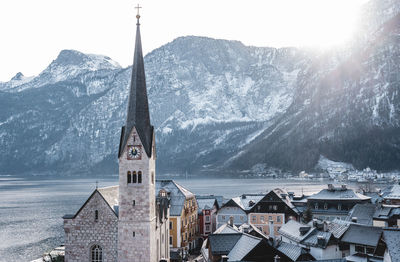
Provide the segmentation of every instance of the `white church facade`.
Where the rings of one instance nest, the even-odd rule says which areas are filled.
[[[169,261],[169,199],[167,193],[162,189],[156,193],[155,163],[156,157],[154,128],[150,122],[144,66],[141,42],[139,16],[137,14],[137,26],[134,59],[129,93],[127,118],[126,123],[122,128],[118,155],[119,165],[119,185],[103,188],[96,188],[89,198],[74,215],[64,215],[65,247],[65,262],[72,262],[148,262]]]

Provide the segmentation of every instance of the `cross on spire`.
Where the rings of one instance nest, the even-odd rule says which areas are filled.
[[[140,18],[139,10],[140,12],[140,8],[142,8],[139,4],[134,8],[137,9],[137,13],[136,18],[138,19],[138,23]]]

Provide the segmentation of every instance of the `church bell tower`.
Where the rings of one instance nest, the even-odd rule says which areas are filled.
[[[125,126],[122,127],[118,156],[119,162],[119,205],[118,228],[118,261],[121,262],[153,262],[157,261],[156,240],[155,175],[155,141],[154,128],[150,122],[150,118],[143,57],[140,32],[139,11],[137,16],[135,49],[134,56],[127,109],[127,117]]]

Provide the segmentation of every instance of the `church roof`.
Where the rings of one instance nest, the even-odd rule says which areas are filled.
[[[86,205],[94,196],[97,192],[101,196],[111,209],[116,216],[118,216],[118,212],[119,208],[118,202],[119,186],[112,186],[108,187],[102,188],[97,189],[97,187],[85,202],[75,214],[68,214],[63,216],[64,219],[72,219],[76,218],[76,217]]]
[[[62,217],[65,219],[74,219],[86,205],[95,194],[98,193],[104,200],[112,210],[118,218],[119,212],[119,187],[117,184],[116,186],[112,186],[101,188],[99,188],[95,189],[88,199],[86,201],[75,214],[68,214]],[[160,219],[167,216],[167,210],[169,206],[169,200],[158,197],[158,189],[156,192],[156,199],[157,197],[160,203],[159,205],[160,213]]]
[[[119,186],[108,186],[110,187],[106,187],[97,189],[99,193],[103,196],[104,199],[107,203],[114,211],[118,216],[118,209],[119,203],[118,199],[119,193]]]
[[[118,157],[120,157],[127,144],[128,139],[134,127],[135,127],[148,157],[151,157],[152,151],[152,144],[154,127],[151,125],[150,120],[149,108],[147,94],[145,74],[140,31],[140,24],[138,18],[136,33],[135,49],[129,95],[126,124],[122,129]]]

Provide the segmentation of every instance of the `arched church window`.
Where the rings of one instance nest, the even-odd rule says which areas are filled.
[[[142,173],[140,170],[138,173],[138,183],[142,183]]]
[[[137,181],[136,171],[133,171],[132,176],[133,183],[136,183]]]
[[[154,183],[154,172],[151,173],[151,179],[153,185]]]
[[[99,213],[98,210],[95,210],[95,221],[97,222],[99,217]]]
[[[91,247],[91,260],[89,261],[94,262],[103,262],[102,248],[98,245],[95,245]]]
[[[127,173],[127,183],[131,183],[131,173],[129,170]]]

